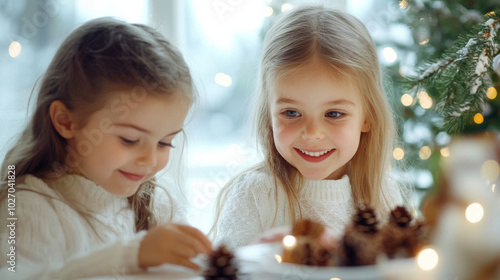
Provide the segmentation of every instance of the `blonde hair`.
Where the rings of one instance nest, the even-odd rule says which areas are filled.
[[[109,97],[104,89],[113,84],[122,85],[151,94],[172,94],[180,92],[193,101],[194,97],[194,88],[190,72],[180,52],[152,28],[141,24],[131,24],[112,18],[100,18],[89,21],[73,31],[60,46],[43,77],[38,92],[34,114],[15,145],[6,154],[1,173],[0,198],[5,196],[7,188],[7,165],[15,165],[16,177],[30,174],[42,178],[46,178],[71,172],[65,164],[65,159],[68,153],[66,139],[60,136],[53,126],[49,114],[49,108],[52,102],[59,100],[73,113],[77,116],[77,125],[84,126],[88,116],[102,108]],[[154,177],[141,185],[136,193],[128,199],[135,212],[137,230],[147,229],[156,223],[151,207],[152,197],[156,184]]]
[[[389,206],[380,198],[385,177],[389,167],[395,133],[395,126],[392,111],[382,85],[380,69],[375,47],[371,37],[363,23],[350,14],[322,7],[296,7],[275,22],[265,36],[263,51],[260,62],[260,69],[255,108],[254,127],[260,146],[264,154],[265,161],[251,169],[258,170],[269,170],[275,178],[275,193],[279,187],[285,191],[292,221],[296,221],[295,212],[297,204],[300,218],[302,215],[298,198],[303,184],[302,177],[296,168],[291,165],[280,155],[275,146],[272,129],[269,97],[279,79],[292,71],[315,62],[320,62],[329,66],[335,75],[356,82],[362,96],[362,106],[365,112],[365,117],[370,126],[370,131],[362,133],[358,150],[350,162],[347,170],[350,180],[355,203],[363,203],[371,206],[380,213]],[[216,220],[217,221],[227,197],[228,188],[234,180],[227,184],[218,198]],[[216,224],[211,230],[216,230]]]

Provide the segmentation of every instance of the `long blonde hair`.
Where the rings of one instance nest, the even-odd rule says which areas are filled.
[[[68,152],[66,139],[60,136],[53,126],[49,114],[49,108],[52,102],[58,100],[64,103],[69,110],[77,116],[77,125],[81,126],[85,125],[86,117],[103,107],[108,97],[105,93],[104,87],[111,84],[125,85],[152,94],[172,94],[179,92],[194,100],[194,88],[190,72],[180,52],[152,28],[141,24],[131,24],[112,18],[100,18],[89,21],[73,31],[60,46],[43,77],[38,92],[35,111],[14,147],[9,150],[2,165],[0,191],[0,198],[4,199],[7,188],[7,166],[14,164],[17,178],[30,174],[41,178],[45,178],[63,174],[69,171],[64,162]],[[152,194],[156,185],[154,177],[140,186],[138,191],[128,199],[135,212],[137,230],[146,229],[156,223],[151,210]]]
[[[330,67],[338,76],[347,78],[357,83],[362,95],[362,106],[371,129],[367,133],[362,133],[358,150],[349,164],[348,171],[355,203],[365,203],[379,211],[388,209],[381,196],[383,182],[389,167],[395,132],[395,126],[392,111],[382,85],[380,68],[376,51],[373,41],[365,26],[358,19],[347,13],[322,7],[296,7],[275,22],[265,36],[263,51],[260,62],[259,80],[255,102],[254,129],[265,158],[264,162],[251,169],[258,170],[269,170],[275,178],[275,192],[280,187],[286,192],[292,222],[296,220],[296,205],[301,218],[300,202],[298,198],[303,185],[300,173],[281,156],[274,145],[269,98],[278,80],[287,73],[318,59]],[[225,203],[229,186],[233,183],[232,179],[219,195],[216,207],[216,223]],[[215,224],[211,231],[217,230]]]

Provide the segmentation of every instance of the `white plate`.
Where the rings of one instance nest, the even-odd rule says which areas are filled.
[[[252,279],[293,279],[328,280],[337,278],[344,280],[365,280],[398,279],[427,279],[421,270],[417,267],[414,258],[380,262],[378,265],[369,266],[347,267],[320,267],[282,263],[278,262],[276,255],[281,257],[282,253],[282,243],[273,243],[249,245],[236,249],[235,253],[240,265],[240,271],[252,275],[258,275],[258,277],[252,277]]]
[[[163,265],[155,267],[150,268],[146,271],[134,274],[113,273],[113,275],[97,277],[83,278],[75,279],[78,280],[126,280],[124,279],[133,280],[188,280],[205,280],[201,275],[202,271],[195,271],[181,266],[169,264],[163,264]]]

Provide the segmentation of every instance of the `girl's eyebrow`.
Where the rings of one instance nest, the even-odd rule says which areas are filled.
[[[338,99],[340,100],[336,100],[326,103],[328,105],[350,105],[354,106],[355,104],[355,103],[349,100],[345,99]],[[281,98],[276,101],[276,104],[296,104],[301,103],[294,100],[286,98]]]
[[[134,129],[147,134],[152,134],[151,131],[145,129],[132,124],[127,124],[117,123],[119,124],[114,124],[115,126],[126,127]],[[167,137],[172,136],[177,134],[182,131],[182,128],[169,134],[164,137]]]
[[[286,98],[279,98],[276,102],[276,104],[280,104],[284,103],[291,104],[295,104],[299,103],[294,100]]]
[[[148,134],[152,134],[151,133],[150,131],[135,125],[126,123],[116,123],[113,125],[122,127],[131,128]]]
[[[183,130],[181,129],[178,130],[167,135],[166,136],[166,137],[175,135],[181,132]]]
[[[340,100],[336,100],[326,103],[329,105],[350,105],[354,106],[355,104],[355,103],[349,100],[345,99],[338,99]]]

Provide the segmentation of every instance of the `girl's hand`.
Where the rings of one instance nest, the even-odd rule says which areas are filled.
[[[203,233],[197,229],[189,226],[177,224],[165,224],[151,229],[148,232],[141,242],[138,255],[139,267],[144,268],[160,265],[166,263],[179,265],[198,270],[200,267],[189,260],[199,254],[208,253],[211,249],[211,243]]]

